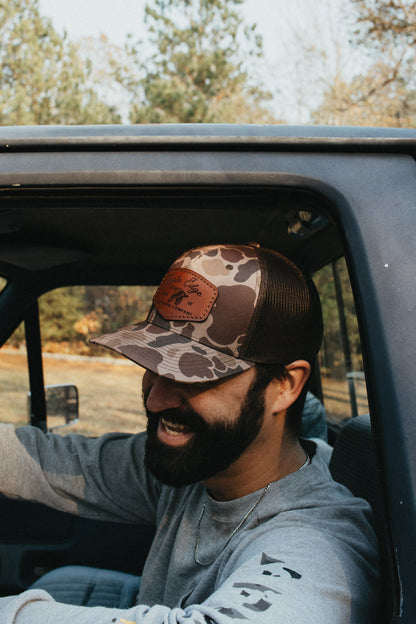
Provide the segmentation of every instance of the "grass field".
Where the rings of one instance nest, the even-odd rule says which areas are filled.
[[[72,383],[78,387],[79,396],[80,419],[78,423],[67,428],[61,429],[60,433],[75,432],[95,436],[109,431],[136,432],[144,430],[146,422],[141,396],[141,381],[143,369],[125,359],[115,360],[111,358],[90,358],[82,357],[72,358],[45,354],[44,359],[45,384],[55,384]],[[27,399],[28,384],[26,356],[21,353],[0,349],[0,421],[20,425],[28,423]],[[323,382],[325,405],[328,418],[337,422],[351,416],[347,382],[325,378]],[[357,394],[359,413],[368,413],[366,397],[365,386],[362,384],[356,388]]]
[[[141,392],[141,381],[143,370],[127,360],[116,360],[108,358],[97,360],[86,358],[69,359],[44,355],[44,368],[45,384],[53,384],[72,383],[78,387],[79,397],[80,419],[78,423],[60,431],[61,433],[70,432],[77,432],[94,436],[110,431],[137,432],[145,428],[146,418],[142,407]],[[27,403],[28,381],[26,355],[0,350],[0,422],[12,422],[19,425],[28,423]]]

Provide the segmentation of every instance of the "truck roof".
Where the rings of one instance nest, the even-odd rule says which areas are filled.
[[[416,130],[404,128],[309,126],[213,124],[144,124],[142,125],[46,126],[17,126],[0,128],[0,151],[35,149],[39,150],[55,148],[70,149],[76,147],[90,148],[121,149],[125,147],[167,144],[182,148],[186,145],[247,145],[263,147],[271,146],[289,149],[339,150],[346,151],[402,151],[409,153],[416,150]]]

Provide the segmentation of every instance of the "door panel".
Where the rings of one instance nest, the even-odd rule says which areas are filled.
[[[154,527],[88,520],[50,509],[42,505],[11,500],[3,497],[0,500],[1,533],[0,546],[0,595],[14,594],[25,589],[38,578],[46,572],[57,567],[70,564],[91,566],[118,570],[134,574],[140,574],[154,533]]]

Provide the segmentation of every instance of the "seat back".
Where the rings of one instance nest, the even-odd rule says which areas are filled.
[[[377,459],[370,418],[367,414],[349,419],[341,430],[337,438],[330,461],[329,466],[332,475],[335,480],[344,485],[356,496],[366,499],[371,505],[373,513],[374,526],[379,542],[381,574],[380,622],[390,622],[397,600],[394,590],[397,586],[394,569],[387,533],[386,510],[382,488],[381,475]]]
[[[336,440],[329,464],[330,470],[333,478],[344,485],[356,496],[366,499],[372,506],[375,524],[382,514],[382,505],[380,476],[377,463],[371,428],[370,417],[365,415],[349,419],[342,428]]]

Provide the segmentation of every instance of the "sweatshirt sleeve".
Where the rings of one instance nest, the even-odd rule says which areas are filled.
[[[160,493],[160,485],[144,467],[145,434],[108,434],[96,439],[75,434],[64,436],[45,434],[38,429],[30,426],[17,429],[8,424],[0,424],[0,491],[8,497],[42,503],[59,510],[86,517],[104,520],[134,523],[155,523],[157,504]]]
[[[20,596],[0,600],[0,621],[4,624],[43,624],[57,621],[61,624],[239,624],[321,624],[326,621],[335,624],[358,624],[375,622],[374,617],[377,593],[376,573],[369,562],[356,565],[341,563],[333,544],[323,537],[317,540],[307,549],[301,539],[300,549],[295,546],[295,533],[291,534],[288,547],[277,556],[271,547],[246,559],[242,564],[232,570],[224,570],[218,582],[218,588],[203,603],[171,608],[160,605],[138,605],[127,610],[70,606],[53,602],[45,592],[26,592]]]

